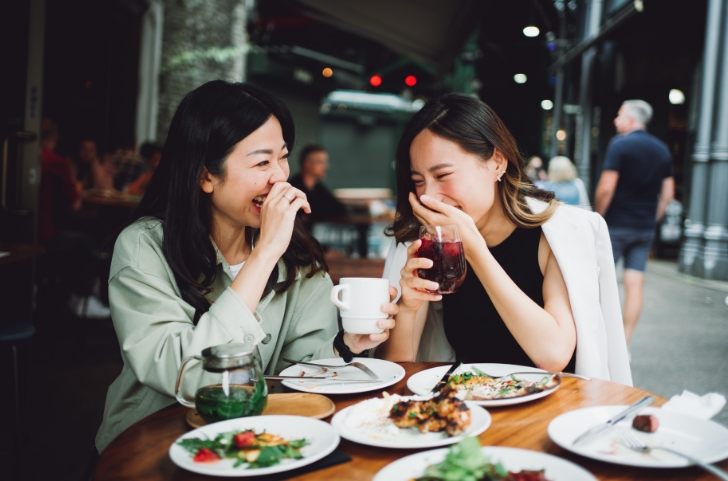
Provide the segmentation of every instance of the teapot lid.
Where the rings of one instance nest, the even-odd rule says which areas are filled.
[[[256,346],[254,345],[239,343],[231,343],[221,345],[208,347],[202,351],[203,367],[205,370],[217,372],[234,369],[253,367],[259,357]]]

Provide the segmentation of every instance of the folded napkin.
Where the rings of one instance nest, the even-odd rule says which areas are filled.
[[[711,418],[721,411],[726,403],[726,397],[717,393],[710,393],[700,396],[685,389],[681,395],[674,395],[668,402],[663,405],[661,409],[690,415],[706,420]]]

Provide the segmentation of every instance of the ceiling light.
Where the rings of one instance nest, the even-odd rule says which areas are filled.
[[[553,103],[552,101],[547,99],[548,100],[545,100],[541,101],[541,108],[544,110],[551,110],[553,107]]]
[[[556,138],[560,141],[564,141],[565,140],[567,135],[565,130],[561,129],[563,130],[558,130],[556,134]]]
[[[680,105],[685,103],[685,97],[684,93],[680,90],[676,89],[671,89],[669,93],[669,100],[671,104],[676,105]]]
[[[519,84],[523,84],[526,83],[527,80],[527,76],[526,75],[522,73],[519,73],[514,75],[514,81]]]
[[[536,37],[539,35],[540,31],[538,27],[534,26],[528,26],[523,29],[523,34],[527,37]]]

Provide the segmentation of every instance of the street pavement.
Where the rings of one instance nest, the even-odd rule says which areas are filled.
[[[676,263],[662,260],[650,260],[645,275],[644,302],[642,313],[629,347],[631,354],[631,364],[634,386],[667,398],[682,393],[686,389],[700,395],[715,391],[728,397],[728,306],[725,301],[728,294],[728,282],[706,281],[678,273]],[[728,406],[712,419],[728,427]],[[622,301],[624,298],[620,268],[618,277]]]

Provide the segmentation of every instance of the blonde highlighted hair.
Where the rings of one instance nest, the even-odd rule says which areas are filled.
[[[556,156],[551,159],[548,166],[548,180],[552,182],[565,182],[573,180],[577,177],[577,170],[573,163],[569,158],[562,156]]]

